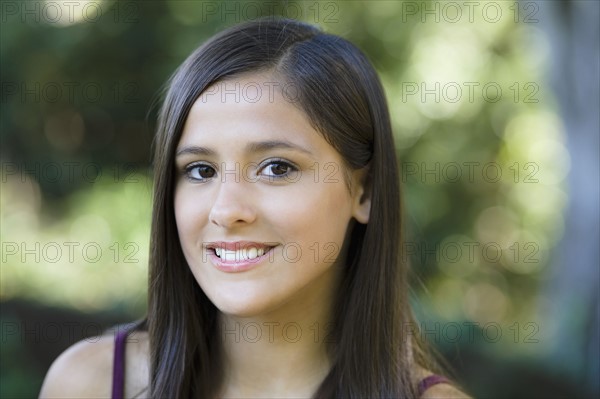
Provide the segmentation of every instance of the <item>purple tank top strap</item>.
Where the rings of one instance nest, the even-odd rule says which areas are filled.
[[[419,382],[418,387],[418,396],[421,397],[427,389],[435,385],[444,383],[449,384],[450,382],[446,377],[439,375],[433,374],[426,377]]]
[[[125,356],[126,342],[129,330],[127,329],[123,329],[121,330],[117,330],[115,337],[115,341],[113,363],[112,395],[112,399],[123,399],[125,378]]]

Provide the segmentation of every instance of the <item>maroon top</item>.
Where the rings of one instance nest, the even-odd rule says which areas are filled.
[[[431,387],[431,386],[444,383],[448,384],[451,382],[443,376],[434,374],[426,377],[419,382],[418,387],[418,396],[421,397],[425,391]]]
[[[123,399],[124,392],[125,374],[124,365],[125,367],[125,357],[126,341],[128,333],[128,329],[121,329],[115,336],[115,342],[113,364],[112,394],[112,399]]]
[[[112,399],[123,399],[125,378],[124,368],[125,362],[125,353],[127,336],[129,331],[128,329],[124,329],[117,332],[115,336],[115,343],[113,363],[112,397]],[[451,383],[448,379],[440,375],[433,374],[420,381],[418,385],[418,396],[421,397],[425,391],[434,385],[445,383]]]

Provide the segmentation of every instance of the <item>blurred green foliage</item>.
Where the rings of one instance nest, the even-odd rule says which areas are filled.
[[[2,104],[2,258],[1,300],[27,299],[86,312],[117,308],[132,319],[144,315],[151,189],[149,169],[157,96],[164,82],[189,53],[210,36],[224,27],[262,15],[278,14],[310,21],[357,44],[372,60],[381,75],[389,101],[403,177],[407,230],[405,253],[415,273],[414,304],[430,338],[451,356],[457,344],[476,359],[517,362],[539,368],[543,354],[553,349],[553,324],[539,313],[540,292],[554,248],[563,234],[564,180],[569,167],[565,136],[543,73],[550,44],[519,2],[495,2],[501,14],[482,3],[471,12],[460,2],[455,10],[442,2],[360,1],[283,2],[265,1],[204,2],[200,1],[81,1],[57,15],[47,2],[2,2],[1,50]],[[490,387],[475,364],[456,364],[468,388],[484,396]],[[14,378],[26,364],[13,363],[9,375],[3,367],[3,378]],[[462,327],[460,340],[444,326],[452,322]],[[516,380],[507,382],[504,392],[514,392]],[[468,324],[478,338],[468,339]],[[502,330],[497,341],[492,327]]]

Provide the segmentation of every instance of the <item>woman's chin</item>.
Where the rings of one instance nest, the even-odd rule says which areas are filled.
[[[234,295],[220,296],[217,298],[211,298],[212,302],[223,315],[236,318],[255,318],[268,313],[273,310],[274,305],[276,302],[268,300],[264,295],[260,297],[253,295]]]

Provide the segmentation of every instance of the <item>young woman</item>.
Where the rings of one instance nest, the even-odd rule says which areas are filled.
[[[386,101],[378,77],[366,57],[349,42],[294,20],[268,19],[241,24],[220,33],[198,48],[179,68],[170,81],[160,114],[155,149],[155,183],[147,319],[135,327],[97,341],[77,344],[62,355],[49,370],[41,397],[148,397],[158,398],[275,397],[412,398],[465,397],[448,380],[431,372],[436,369],[417,336],[408,300],[407,265],[401,262],[401,224],[399,174]]]

